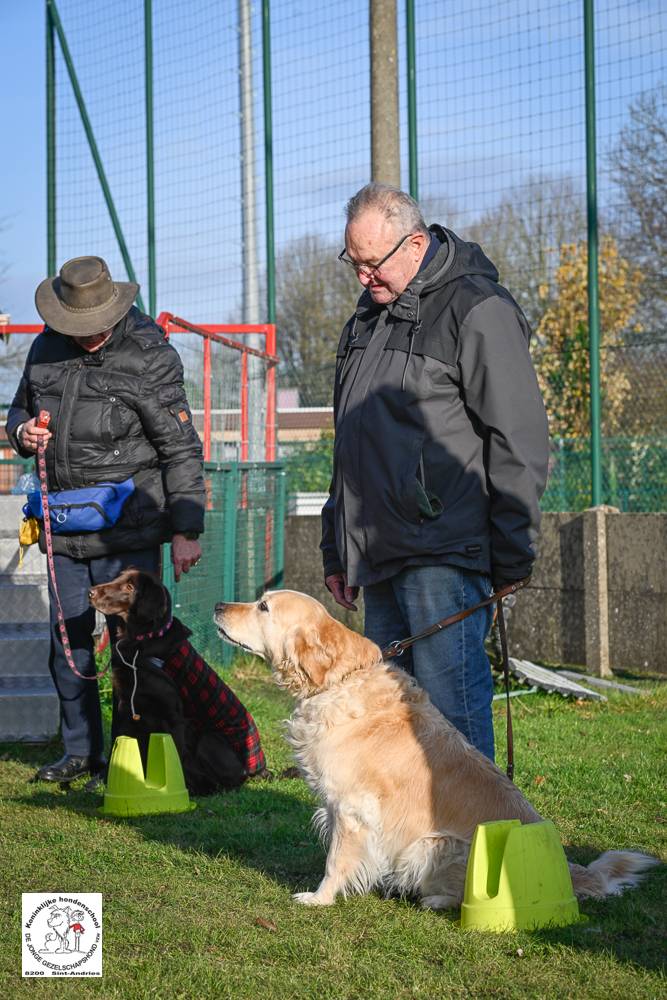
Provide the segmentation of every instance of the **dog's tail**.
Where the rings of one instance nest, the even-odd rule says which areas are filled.
[[[637,886],[643,880],[643,873],[659,863],[659,859],[639,852],[608,850],[586,867],[573,863],[569,864],[575,895],[578,899],[591,898],[602,898],[612,895],[619,895],[629,888]]]

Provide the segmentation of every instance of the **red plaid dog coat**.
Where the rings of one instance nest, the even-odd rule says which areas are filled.
[[[198,732],[213,728],[220,731],[243,763],[248,776],[261,772],[266,766],[258,730],[253,718],[234,693],[196,651],[189,641],[183,640],[173,651],[163,665],[163,672],[175,682],[182,700],[184,715],[191,721]]]

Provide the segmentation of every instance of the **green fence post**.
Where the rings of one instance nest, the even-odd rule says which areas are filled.
[[[276,308],[275,299],[275,249],[274,224],[273,167],[272,106],[271,46],[270,31],[270,0],[262,0],[262,33],[263,79],[264,141],[265,165],[265,200],[267,310],[268,323],[275,323]]]
[[[148,305],[150,314],[154,319],[156,315],[156,276],[155,243],[154,186],[154,140],[153,117],[153,53],[152,30],[152,0],[144,0],[145,83],[146,154],[147,212],[147,246],[148,268]]]
[[[55,64],[55,46],[54,29],[49,0],[47,0],[45,8],[46,18],[46,163],[47,185],[47,275],[52,276],[56,274],[56,143]]]
[[[409,194],[418,201],[418,167],[417,134],[416,83],[416,56],[414,0],[406,0],[406,37],[407,59],[407,110],[409,157]]]
[[[222,599],[224,603],[233,602],[237,599],[236,586],[236,576],[237,568],[236,561],[238,502],[239,496],[239,467],[237,463],[233,463],[229,468],[222,470],[222,501],[223,505],[222,518],[223,535],[222,540]],[[232,661],[234,654],[233,648],[227,643],[223,643],[222,660],[223,666],[228,666]]]
[[[274,581],[273,586],[280,588],[284,585],[284,546],[286,503],[286,471],[281,468],[276,470],[276,488],[274,534],[273,559]]]
[[[584,0],[586,131],[587,209],[588,245],[588,306],[590,373],[591,480],[591,505],[596,506],[601,503],[602,490],[601,445],[600,353],[600,327],[598,271],[598,230],[596,162],[596,140],[594,14],[593,0]]]

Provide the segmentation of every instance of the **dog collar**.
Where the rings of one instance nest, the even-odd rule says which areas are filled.
[[[159,630],[133,636],[134,641],[138,642],[150,639],[160,638],[166,634],[166,633],[171,627],[173,623],[173,618],[170,618],[166,624]]]

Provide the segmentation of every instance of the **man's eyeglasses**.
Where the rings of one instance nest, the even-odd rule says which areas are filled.
[[[357,275],[362,274],[366,277],[371,277],[379,272],[384,265],[398,250],[409,237],[413,233],[407,233],[377,264],[363,264],[355,262],[346,255],[345,247],[338,256],[338,260],[353,268]]]

